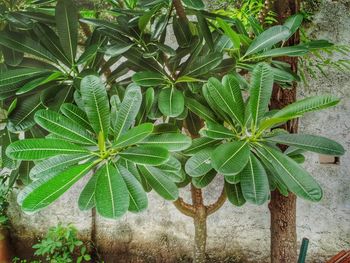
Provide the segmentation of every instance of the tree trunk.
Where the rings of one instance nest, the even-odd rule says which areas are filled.
[[[292,263],[297,262],[297,245],[296,222],[296,196],[291,193],[286,197],[280,194],[278,190],[271,192],[271,200],[269,206],[271,217],[271,263]],[[296,99],[296,85],[294,85],[292,89],[282,89],[278,85],[274,85],[270,108],[273,109],[279,109],[284,107],[289,104],[293,103]],[[299,11],[299,0],[279,0],[274,3],[274,8],[277,14],[279,22],[283,23],[285,19]],[[283,127],[291,133],[297,133],[298,124],[297,119],[288,123]],[[292,71],[297,72],[297,58],[282,58],[281,60],[288,62],[291,66]],[[298,33],[288,41],[288,45],[294,45],[299,43],[299,37]],[[282,151],[287,147],[281,146]]]
[[[203,199],[202,190],[195,187],[195,186],[191,185],[192,202],[195,210],[194,219],[195,232],[194,253],[194,263],[206,263],[206,252],[207,230],[207,209],[204,204]]]
[[[206,261],[206,252],[207,230],[207,218],[206,213],[204,205],[203,207],[198,209],[197,212],[196,216],[194,218],[195,233],[194,252],[194,262],[197,263],[205,263]]]
[[[8,263],[12,262],[11,257],[12,256],[11,249],[9,242],[9,235],[8,230],[0,226],[0,263]]]

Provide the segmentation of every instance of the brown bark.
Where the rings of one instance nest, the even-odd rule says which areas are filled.
[[[296,223],[296,196],[291,193],[286,197],[280,194],[278,190],[271,192],[271,200],[269,206],[271,217],[271,263],[292,263],[297,262],[297,246]],[[270,105],[271,109],[279,109],[284,107],[289,104],[293,103],[296,99],[296,87],[295,83],[291,89],[283,89],[277,85],[274,85],[272,97]],[[274,7],[277,14],[279,22],[282,23],[288,17],[298,12],[299,8],[299,0],[281,0],[275,2]],[[296,119],[287,123],[283,128],[292,133],[296,133],[298,128],[298,123]],[[297,58],[281,58],[282,61],[288,62],[291,66],[292,71],[297,72]],[[287,44],[292,45],[299,43],[299,35],[295,33],[295,36],[290,39]],[[286,147],[281,145],[281,149],[285,151]]]
[[[13,261],[11,259],[13,255],[11,248],[9,238],[10,234],[9,236],[8,230],[0,226],[0,263],[9,263]]]

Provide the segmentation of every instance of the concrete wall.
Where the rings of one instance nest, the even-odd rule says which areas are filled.
[[[84,182],[80,182],[61,199],[49,208],[35,215],[24,215],[14,200],[11,205],[10,214],[14,226],[12,234],[16,244],[18,254],[23,254],[30,245],[34,238],[59,222],[75,223],[84,238],[90,238],[92,232],[96,233],[97,244],[103,253],[118,254],[118,258],[106,262],[188,262],[191,252],[194,229],[191,220],[177,211],[171,203],[164,201],[153,193],[149,194],[150,208],[142,214],[135,215],[130,213],[118,221],[110,221],[98,217],[93,228],[91,212],[81,213],[77,207],[77,196]],[[317,154],[308,154],[306,167],[320,183],[324,190],[324,199],[316,204],[299,200],[297,222],[298,240],[307,237],[311,240],[307,262],[322,262],[342,249],[350,249],[350,139],[350,74],[327,69],[328,78],[319,75],[317,79],[309,79],[309,86],[299,88],[299,97],[318,94],[331,93],[342,98],[342,103],[337,107],[314,114],[309,114],[301,120],[300,132],[324,135],[337,140],[347,147],[347,154],[341,158],[340,165],[320,165]],[[208,219],[208,252],[213,262],[269,262],[269,215],[267,205],[260,206],[248,205],[238,209],[227,202],[222,209]],[[350,1],[337,1],[323,0],[308,31],[311,36],[330,40],[336,43],[350,44]],[[206,191],[206,201],[213,201],[221,190],[222,181],[219,177]],[[189,199],[188,192],[184,189],[182,195]]]

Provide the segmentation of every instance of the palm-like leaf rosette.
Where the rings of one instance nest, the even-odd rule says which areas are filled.
[[[8,147],[6,152],[9,157],[17,160],[34,161],[35,165],[30,172],[30,176],[34,181],[23,190],[18,197],[18,201],[26,212],[34,212],[47,206],[57,199],[72,186],[85,175],[92,174],[81,194],[79,200],[79,207],[83,210],[91,209],[96,206],[98,213],[107,218],[118,218],[128,211],[137,212],[144,210],[148,205],[146,191],[153,189],[167,200],[176,200],[178,196],[178,189],[175,183],[182,180],[178,174],[181,168],[180,162],[170,154],[170,152],[183,150],[190,146],[191,142],[190,138],[180,133],[156,133],[153,123],[144,123],[133,127],[134,122],[141,105],[142,96],[140,87],[134,84],[129,85],[125,92],[123,100],[117,105],[118,109],[110,106],[106,90],[99,77],[91,75],[82,78],[80,91],[82,109],[72,104],[63,104],[60,113],[49,110],[38,110],[35,115],[35,122],[50,133],[47,138],[33,139],[26,139],[14,142]]]
[[[320,96],[307,98],[294,103],[278,111],[268,111],[268,107],[274,82],[273,73],[270,66],[264,63],[260,63],[254,68],[250,88],[250,97],[244,102],[238,79],[232,75],[223,76],[222,82],[215,78],[210,78],[203,88],[203,93],[209,105],[222,121],[218,122],[207,114],[206,125],[201,131],[202,138],[193,141],[193,145],[202,145],[192,152],[193,147],[187,150],[190,156],[185,167],[188,174],[194,178],[211,175],[213,169],[225,177],[226,191],[230,201],[237,205],[242,205],[247,201],[256,204],[261,204],[269,199],[270,191],[277,188],[282,193],[288,195],[288,192],[293,192],[298,196],[311,201],[319,201],[322,197],[322,191],[319,185],[308,172],[297,163],[304,161],[303,151],[310,151],[322,154],[337,156],[344,155],[344,148],[336,142],[327,138],[313,135],[291,134],[281,129],[273,129],[288,121],[300,117],[305,113],[326,108],[337,104],[340,100],[331,96]],[[276,146],[278,144],[291,146],[284,153]]]

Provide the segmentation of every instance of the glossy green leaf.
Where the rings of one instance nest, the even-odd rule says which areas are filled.
[[[301,149],[327,155],[339,156],[344,154],[345,150],[342,145],[330,139],[323,137],[314,135],[296,134],[284,134],[268,138],[265,140],[278,143],[291,146],[294,146]]]
[[[36,164],[31,170],[29,174],[30,178],[34,180],[39,179],[46,176],[50,176],[52,174],[57,174],[57,173],[62,171],[73,165],[77,164],[81,161],[86,160],[92,156],[91,154],[87,153],[83,154],[78,154],[58,155],[42,161]]]
[[[151,135],[146,138],[141,142],[140,141],[141,144],[159,146],[166,148],[169,151],[181,151],[187,149],[191,144],[191,139],[187,136],[183,134],[177,133],[161,133],[163,134],[159,134]]]
[[[125,182],[128,189],[129,195],[129,199],[130,201],[128,210],[137,213],[143,211],[148,208],[148,200],[147,195],[145,191],[140,183],[127,169],[120,165],[118,165],[117,169],[118,169],[123,178],[124,182]]]
[[[213,170],[211,170],[211,171],[204,175],[199,177],[193,177],[192,179],[192,183],[195,187],[200,189],[204,188],[210,184],[213,180],[217,174],[217,172]]]
[[[181,72],[181,76],[188,75],[186,76],[196,77],[207,74],[213,69],[217,67],[222,62],[223,58],[223,57],[222,53],[218,52],[214,52],[209,54],[205,56],[200,56],[196,57],[196,59]]]
[[[225,34],[226,35],[228,36],[232,43],[234,48],[240,49],[240,38],[238,34],[231,28],[231,26],[222,19],[220,18],[216,18],[217,21],[219,26],[222,28]]]
[[[51,74],[50,75],[38,78],[26,83],[26,84],[22,86],[19,90],[16,91],[16,95],[21,95],[31,91],[39,87],[48,83],[56,80],[63,76],[61,72],[55,72]]]
[[[255,156],[252,153],[249,158],[248,162],[244,169],[240,173],[240,183],[243,195],[245,200],[254,204],[260,205],[266,202],[269,196],[270,191],[268,179],[267,175],[263,166]]]
[[[273,114],[273,118],[282,118],[287,117],[291,119],[298,117],[304,114],[305,113],[319,110],[327,108],[335,105],[339,103],[340,99],[330,95],[320,95],[322,96],[318,96],[306,98],[290,104],[279,111],[274,115]]]
[[[124,134],[120,136],[118,140],[113,144],[113,147],[118,148],[124,147],[136,144],[143,140],[151,134],[153,130],[153,124],[149,123],[145,123],[131,129]]]
[[[272,70],[271,72],[270,66],[264,63],[256,65],[252,74],[252,85],[250,91],[250,109],[252,116],[253,124],[258,125],[259,120],[262,118],[268,109],[268,105],[271,97],[273,85],[274,80]]]
[[[244,56],[246,56],[254,54],[267,48],[269,48],[278,43],[281,41],[285,40],[289,37],[290,33],[289,27],[278,25],[277,26],[273,26],[268,29],[255,38],[252,43],[251,43]]]
[[[291,16],[286,19],[283,25],[286,27],[288,27],[290,31],[290,36],[291,36],[298,30],[301,25],[303,21],[303,14],[296,14]]]
[[[184,110],[184,98],[183,93],[175,88],[166,88],[161,91],[159,95],[158,102],[159,110],[166,116],[172,117],[176,117],[180,115]]]
[[[123,54],[124,53],[130,49],[135,44],[123,43],[116,43],[109,46],[107,46],[105,52],[104,50],[105,55],[112,57],[116,57]]]
[[[210,138],[202,137],[200,138],[193,139],[190,147],[183,151],[184,154],[188,155],[192,155],[208,147],[215,146],[213,145],[218,144],[218,141]]]
[[[60,42],[63,49],[66,55],[71,63],[72,64],[74,63],[76,54],[78,38],[78,11],[73,1],[69,0],[58,0],[56,6],[55,15],[57,30]]]
[[[75,122],[81,126],[88,130],[93,131],[93,130],[88,120],[86,113],[78,107],[72,104],[68,103],[63,103],[60,109],[60,110],[67,118]]]
[[[278,174],[278,176],[288,188],[292,192],[298,196],[307,200],[312,201],[319,201],[322,197],[322,190],[318,184],[311,176],[308,172],[301,167],[293,160],[289,157],[279,151],[274,149],[267,146],[258,146],[257,152],[260,158],[263,158],[270,162]]]
[[[210,30],[208,23],[205,17],[199,13],[196,14],[198,15],[196,15],[199,28],[201,34],[204,38],[206,42],[206,44],[211,48],[209,49],[214,50],[214,43],[212,33]],[[198,2],[197,0],[196,2]]]
[[[80,210],[82,211],[86,211],[91,209],[91,208],[95,207],[96,203],[95,202],[95,197],[96,185],[98,177],[99,176],[93,175],[85,186],[80,194],[78,201],[78,205]]]
[[[70,141],[81,144],[90,145],[97,145],[96,139],[83,127],[64,116],[57,113],[53,111],[47,110],[40,110],[35,113],[34,118],[37,124],[38,124],[43,128],[51,133],[63,138],[67,139]]]
[[[141,86],[149,87],[153,87],[166,84],[166,80],[165,76],[157,72],[147,71],[140,71],[142,72],[138,72],[133,75],[132,80],[137,84]]]
[[[240,123],[243,123],[243,118],[245,117],[241,114],[243,113],[242,109],[238,109],[238,105],[234,99],[228,91],[223,86],[220,81],[215,78],[210,78],[208,81],[207,86],[206,86],[209,93],[209,96],[213,99],[216,104],[216,105],[220,105],[221,109],[227,113],[231,118]]]
[[[11,33],[0,32],[0,44],[9,48],[11,48],[19,52],[27,53],[35,56],[41,58],[48,60],[52,62],[56,62],[56,58],[37,41],[34,40],[22,34],[15,33],[11,32]]]
[[[93,163],[88,163],[80,165],[74,166],[58,174],[42,178],[35,181],[22,190],[18,196],[18,202],[22,207],[25,212],[34,212],[46,207],[56,200],[62,195],[74,184],[86,174],[94,165]]]
[[[178,199],[179,192],[177,187],[175,183],[168,178],[165,173],[161,171],[161,170],[154,167],[148,166],[139,166],[140,171],[143,177],[145,177],[147,181],[156,192],[166,200],[174,201]]]
[[[295,45],[297,46],[285,47],[277,48],[266,51],[260,54],[259,53],[259,57],[279,57],[284,56],[295,57],[299,57],[304,55],[308,53],[309,52],[308,48],[304,45]]]
[[[220,173],[224,174],[236,174],[240,172],[244,168],[248,161],[250,153],[250,149],[247,141],[237,141],[223,144],[216,148],[212,153],[212,164],[215,170]]]
[[[117,169],[111,164],[107,163],[98,170],[95,175],[99,178],[97,178],[95,194],[96,208],[98,213],[102,216],[108,218],[115,219],[121,216],[127,212],[129,205],[129,192],[127,186],[122,177],[118,169]]]
[[[25,139],[13,143],[6,149],[6,153],[8,157],[15,159],[24,160],[38,160],[43,159],[57,155],[64,154],[79,154],[88,153],[89,151],[79,146],[60,139]]]
[[[246,200],[244,198],[240,184],[233,184],[225,183],[225,191],[227,195],[229,201],[234,205],[239,207],[245,204],[246,202]]]
[[[191,98],[186,97],[185,102],[185,104],[190,111],[191,111],[201,118],[207,121],[210,121],[215,122],[216,120],[214,113],[208,108],[206,107],[196,100]]]
[[[186,163],[185,168],[186,173],[192,177],[198,177],[202,176],[206,174],[212,169],[211,160],[212,149],[209,148],[201,151],[195,154],[190,158],[188,160]]]
[[[178,45],[181,47],[187,47],[190,45],[192,37],[192,34],[188,24],[184,19],[175,17],[173,19],[173,28],[174,34],[177,40]]]
[[[188,7],[196,9],[203,9],[205,6],[202,0],[183,0],[183,3]]]
[[[220,124],[212,122],[206,122],[206,127],[200,131],[200,134],[205,137],[208,137],[214,139],[224,139],[231,138],[231,139],[235,137],[235,134],[231,131],[225,127]]]
[[[119,153],[120,156],[126,159],[138,164],[153,165],[159,165],[167,161],[169,157],[169,152],[164,148],[160,146],[156,146],[144,145],[142,146],[129,148]]]
[[[126,132],[130,127],[134,121],[139,111],[141,105],[142,97],[141,90],[139,86],[134,85],[130,85],[127,89],[123,100],[119,107],[119,111],[118,112],[114,129],[115,135],[115,140],[118,140],[120,136]]]
[[[85,109],[88,119],[96,134],[102,132],[105,139],[108,135],[110,123],[110,117],[108,97],[105,87],[100,78],[92,75],[83,78],[81,82],[81,94]]]

